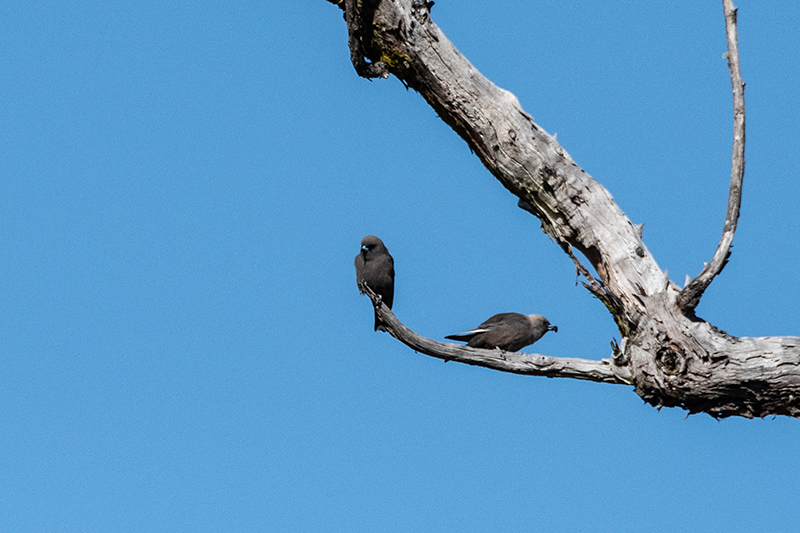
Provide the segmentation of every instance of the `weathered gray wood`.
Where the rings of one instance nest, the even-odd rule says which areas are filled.
[[[737,22],[737,11],[732,0],[723,0],[723,6],[726,26],[727,46],[727,55],[733,94],[734,122],[734,134],[732,154],[732,165],[728,205],[721,240],[711,260],[705,266],[697,277],[685,286],[678,298],[678,305],[686,313],[692,312],[697,306],[703,293],[713,280],[723,269],[727,263],[739,216],[745,164],[745,111],[744,92],[745,84],[742,80],[739,62]]]
[[[598,371],[608,367],[615,379],[607,382],[631,382],[642,399],[656,406],[680,406],[692,413],[705,412],[716,417],[734,416],[759,417],[776,414],[800,417],[800,337],[734,338],[694,316],[692,305],[679,306],[680,289],[669,281],[644,244],[638,228],[623,213],[606,190],[579,167],[564,149],[521,108],[517,98],[482,76],[430,20],[429,4],[410,0],[363,1],[361,27],[363,52],[372,63],[383,63],[390,73],[421,94],[445,122],[464,138],[489,171],[541,221],[542,229],[573,257],[582,272],[586,273],[571,250],[579,250],[593,266],[599,277],[586,286],[602,300],[614,317],[623,339],[610,360],[596,362]],[[485,350],[476,350],[425,340],[393,322],[394,315],[385,312],[386,322],[396,328],[392,334],[414,349],[430,355],[512,372],[537,366],[531,360],[487,355]],[[583,370],[576,375],[572,366],[550,357],[561,366],[551,365],[552,373],[523,372],[541,375],[586,378]]]

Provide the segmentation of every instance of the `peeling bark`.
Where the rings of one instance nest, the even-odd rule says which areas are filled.
[[[705,412],[715,417],[785,415],[800,417],[800,337],[735,338],[696,317],[693,311],[703,291],[724,266],[738,215],[743,170],[744,136],[743,82],[738,78],[742,93],[740,134],[735,133],[731,194],[723,237],[711,263],[684,294],[661,270],[643,242],[640,231],[619,208],[607,190],[580,168],[564,149],[525,112],[514,95],[494,85],[468,62],[430,19],[430,3],[407,0],[361,0],[356,36],[367,59],[418,92],[468,144],[486,168],[541,221],[542,228],[575,262],[579,272],[587,278],[586,287],[608,307],[624,339],[608,360],[594,361],[474,349],[425,339],[406,329],[380,301],[372,300],[391,334],[415,350],[447,360],[476,364],[503,371],[584,379],[596,372],[602,382],[633,384],[638,395],[654,406],[682,407],[692,413]],[[735,11],[731,0],[723,0],[727,23],[735,25]],[[571,250],[580,251],[600,278],[595,280]],[[741,143],[741,173],[736,169],[739,139]],[[537,361],[547,367],[547,373],[537,367]],[[738,52],[735,61],[738,74]]]

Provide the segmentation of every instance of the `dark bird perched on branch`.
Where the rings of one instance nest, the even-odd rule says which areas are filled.
[[[472,330],[448,336],[444,338],[460,341],[467,341],[467,346],[477,348],[491,349],[498,348],[505,351],[514,352],[539,340],[546,332],[551,331],[557,332],[558,328],[550,324],[546,318],[538,314],[525,315],[517,313],[501,313],[493,316]]]
[[[356,277],[359,290],[363,293],[362,283],[368,285],[371,290],[380,295],[384,304],[391,309],[393,302],[395,272],[393,259],[381,239],[373,235],[366,235],[361,242],[361,251],[355,258]],[[375,331],[385,331],[376,312],[375,317]]]

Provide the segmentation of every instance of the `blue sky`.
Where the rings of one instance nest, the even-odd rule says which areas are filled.
[[[408,326],[433,339],[469,328],[496,312],[542,313],[560,328],[535,345],[544,354],[598,359],[609,355],[609,339],[620,337],[604,307],[576,284],[572,264],[417,94],[393,79],[372,82],[358,78],[350,64],[342,12],[323,0],[276,5],[260,2],[7,2],[0,6],[0,381],[0,529],[7,531],[587,531],[796,531],[800,518],[800,431],[795,419],[723,420],[648,407],[627,387],[516,376],[430,359],[373,330],[370,302],[357,292],[352,262],[362,235],[382,236],[397,265],[395,312]],[[711,257],[722,227],[730,168],[731,100],[720,2],[486,2],[441,0],[433,9],[433,19],[479,70],[508,91],[610,192],[634,223],[644,223],[645,243],[679,285]],[[739,1],[740,48],[747,103],[747,162],[742,213],[731,262],[702,299],[698,314],[734,335],[797,335],[800,144],[800,4]]]

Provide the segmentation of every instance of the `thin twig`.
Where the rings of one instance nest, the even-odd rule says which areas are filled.
[[[581,262],[577,256],[573,253],[572,248],[569,244],[565,243],[562,248],[572,260],[575,266],[577,277],[583,276],[586,279],[588,283],[583,283],[584,287],[597,298],[601,298],[605,296],[605,292],[600,285],[588,270]]]
[[[623,368],[614,368],[610,359],[594,360],[555,357],[517,352],[507,352],[497,349],[491,350],[472,348],[451,343],[438,342],[417,334],[404,325],[369,287],[364,285],[365,293],[369,296],[382,323],[388,333],[415,351],[447,361],[453,361],[516,374],[579,379],[590,381],[617,384],[628,384],[621,376],[630,375]]]
[[[727,57],[732,86],[734,114],[734,130],[731,177],[727,212],[721,240],[711,260],[696,278],[687,284],[678,297],[678,304],[684,312],[691,312],[696,308],[704,292],[711,282],[724,268],[730,255],[730,250],[739,217],[745,162],[744,158],[745,144],[745,115],[744,92],[745,84],[742,80],[740,70],[737,31],[737,9],[733,4],[733,0],[723,0],[727,40]]]

